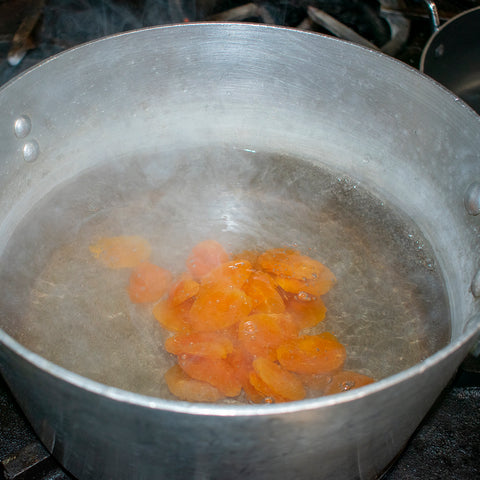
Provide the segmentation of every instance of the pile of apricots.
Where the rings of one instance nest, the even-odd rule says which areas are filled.
[[[294,249],[276,248],[262,252],[246,251],[231,256],[216,240],[206,240],[194,246],[186,261],[186,270],[176,278],[167,270],[150,262],[152,248],[148,241],[140,236],[103,237],[89,249],[106,268],[131,270],[127,291],[131,302],[152,304],[153,315],[164,329],[171,333],[165,342],[165,350],[176,357],[176,364],[165,373],[165,381],[171,393],[181,400],[196,402],[216,402],[226,398],[244,398],[251,403],[273,403],[299,400],[309,397],[338,393],[372,383],[372,378],[343,368],[346,358],[346,349],[332,333],[308,334],[304,330],[315,326],[325,318],[326,308],[321,298],[336,282],[335,276],[326,266]]]

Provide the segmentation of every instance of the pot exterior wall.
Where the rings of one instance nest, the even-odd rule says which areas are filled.
[[[449,20],[437,31],[428,42],[422,54],[420,62],[420,70],[436,80],[460,97],[478,113],[480,113],[480,87],[477,80],[480,74],[480,41],[479,37],[480,25],[480,6],[462,13]]]
[[[48,374],[4,348],[1,352],[1,371],[35,430],[45,445],[70,472],[81,480],[170,478],[175,479],[207,478],[212,479],[240,479],[246,477],[260,479],[292,478],[307,479],[372,479],[383,471],[401,450],[469,349],[466,344],[440,362],[431,365],[421,374],[369,394],[360,395],[352,401],[342,401],[341,395],[331,396],[331,404],[301,407],[295,411],[278,414],[240,415],[211,417],[207,415],[182,413],[131,404],[91,392]]]

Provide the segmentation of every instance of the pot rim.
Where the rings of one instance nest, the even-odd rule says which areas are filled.
[[[425,63],[427,55],[431,52],[431,46],[438,36],[442,34],[451,24],[456,22],[460,20],[465,16],[477,11],[480,11],[480,5],[479,7],[475,7],[465,11],[453,17],[438,28],[430,37],[424,47],[421,55],[419,68],[420,72],[424,73]]]
[[[106,385],[70,371],[35,353],[23,346],[0,328],[0,346],[4,346],[35,367],[52,376],[71,385],[114,401],[155,410],[166,411],[196,415],[223,416],[251,416],[281,414],[323,408],[333,405],[350,402],[396,386],[411,378],[424,373],[431,367],[444,360],[465,344],[471,342],[480,332],[480,315],[475,318],[477,325],[472,326],[458,338],[422,361],[409,368],[365,386],[337,394],[314,398],[275,404],[261,405],[256,404],[234,405],[207,403],[198,403],[176,400],[172,400],[149,396]]]
[[[449,24],[460,17],[476,10],[480,10],[480,6],[466,11],[452,18],[438,29],[430,38],[422,53],[421,67],[417,68],[396,58],[375,49],[347,40],[332,35],[310,31],[300,30],[294,27],[256,23],[252,22],[226,21],[194,21],[186,23],[178,23],[149,26],[116,33],[93,39],[87,41],[73,46],[44,59],[23,71],[0,86],[0,95],[12,84],[19,80],[24,76],[52,61],[54,61],[59,57],[70,54],[78,49],[87,48],[91,45],[105,41],[109,41],[117,37],[132,35],[137,33],[150,31],[191,28],[208,28],[212,27],[219,28],[229,27],[233,28],[244,27],[259,29],[276,30],[282,30],[299,35],[304,35],[316,37],[322,37],[325,41],[344,44],[348,44],[352,48],[357,48],[361,50],[368,51],[370,55],[382,57],[386,61],[402,65],[402,68],[422,77],[428,81],[435,84],[457,102],[461,102],[477,117],[477,113],[453,92],[423,71],[423,59],[427,48],[439,32]]]

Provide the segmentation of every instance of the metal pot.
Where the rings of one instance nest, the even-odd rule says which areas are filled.
[[[315,195],[324,169],[352,192],[362,188],[409,217],[431,245],[444,280],[450,311],[451,335],[447,345],[412,366],[368,386],[337,395],[275,405],[218,405],[194,404],[148,396],[105,385],[65,369],[22,345],[34,326],[26,328],[16,316],[31,285],[27,270],[17,270],[1,308],[0,369],[34,428],[49,450],[78,478],[277,478],[374,478],[395,458],[468,352],[480,329],[479,303],[480,285],[478,227],[480,207],[480,119],[448,92],[409,67],[379,53],[332,38],[287,29],[243,24],[194,24],[140,30],[86,44],[51,59],[9,83],[0,92],[1,109],[0,248],[3,257],[14,248],[14,263],[27,257],[29,268],[36,269],[34,251],[47,256],[64,230],[74,239],[80,227],[72,214],[61,232],[55,219],[62,210],[60,203],[48,203],[46,222],[35,220],[52,191],[71,192],[72,213],[83,207],[93,217],[110,199],[111,186],[136,183],[128,176],[97,176],[79,190],[76,179],[103,166],[126,161],[142,170],[146,158],[158,157],[158,167],[144,172],[155,184],[175,170],[178,180],[184,171],[161,159],[196,150],[214,156],[216,151],[273,153],[281,159],[272,174],[229,183],[232,192],[247,187],[258,194],[265,187],[274,196],[278,184],[285,187],[269,205],[284,206],[292,195],[296,202],[285,220],[293,237],[275,228],[275,208],[263,213],[254,196],[249,212],[259,212],[258,220],[274,238],[291,239],[304,234],[301,176]],[[205,174],[199,157],[189,163],[195,165],[177,199],[194,189],[202,201],[181,204],[167,203],[160,224],[164,229],[189,227],[182,240],[193,240],[198,233],[188,214],[202,210],[217,232],[236,231],[239,203],[225,201],[227,189],[214,187],[233,163],[221,170],[221,161]],[[315,174],[303,175],[290,167],[289,158],[302,159]],[[27,218],[41,241],[15,234],[21,230]],[[214,196],[202,196],[197,178],[210,178]],[[81,337],[72,326],[70,346]],[[78,191],[88,199],[79,208]],[[2,262],[2,279],[8,278],[8,268]],[[320,228],[308,224],[313,239]],[[101,198],[88,195],[92,187]]]
[[[434,26],[435,32],[426,45],[422,53],[420,64],[420,69],[455,93],[467,103],[476,111],[480,113],[480,87],[478,81],[480,73],[480,41],[478,32],[480,31],[480,6],[459,14],[440,27]]]

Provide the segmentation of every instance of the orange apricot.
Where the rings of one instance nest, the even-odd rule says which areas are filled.
[[[259,256],[258,261],[261,267],[267,272],[284,277],[297,279],[304,281],[313,280],[320,277],[322,272],[326,267],[319,262],[294,250],[279,248],[268,250]]]
[[[228,355],[227,360],[234,370],[236,375],[238,379],[242,384],[248,381],[248,376],[249,372],[253,370],[252,363],[252,356],[238,345],[235,345],[234,350]]]
[[[220,243],[214,240],[206,240],[194,246],[186,262],[187,267],[194,279],[198,280],[216,267],[229,260],[229,256]]]
[[[128,291],[130,299],[133,303],[144,303],[153,302],[159,300],[167,291],[172,279],[172,275],[170,271],[148,262],[144,262],[135,267],[131,274],[129,281]]]
[[[240,383],[245,394],[248,400],[253,403],[263,403],[264,398],[252,385],[249,380],[250,373],[253,372],[252,359],[251,355],[244,351],[238,344],[233,352],[227,357],[227,360],[234,370],[236,377]]]
[[[279,272],[274,271],[278,265],[282,269],[284,264],[288,263],[289,259],[292,255],[300,255],[300,253],[296,250],[284,248],[274,248],[265,251],[259,255],[257,260],[262,269],[277,274],[283,274],[283,271]]]
[[[295,374],[287,370],[280,365],[266,358],[260,357],[253,360],[253,365],[255,372],[258,376],[274,393],[288,400],[300,400],[306,397],[306,393],[301,381]]]
[[[299,400],[312,395],[336,393],[371,383],[374,379],[354,372],[342,371],[346,356],[346,349],[331,332],[298,336],[301,329],[314,327],[325,318],[326,308],[320,297],[330,289],[336,280],[334,274],[323,264],[292,249],[277,248],[263,252],[245,251],[231,259],[220,243],[212,239],[196,244],[187,260],[187,270],[173,284],[170,272],[148,262],[151,251],[150,245],[141,237],[105,237],[89,248],[93,255],[110,268],[134,268],[127,290],[133,303],[157,302],[153,308],[154,316],[164,328],[175,334],[165,341],[165,351],[177,356],[178,363],[165,374],[166,383],[172,394],[183,400],[205,402],[214,402],[224,397],[237,397],[243,390],[247,399],[254,403],[267,403]],[[169,297],[160,300],[166,292]]]
[[[299,373],[298,375],[304,386],[308,391],[310,395],[319,396],[323,395],[327,386],[331,381],[332,378],[331,375],[325,374],[303,374]]]
[[[276,351],[279,363],[288,370],[300,373],[315,374],[334,372],[343,366],[346,358],[346,351],[344,346],[339,342],[321,335],[307,335],[289,341],[279,346]]]
[[[285,304],[281,296],[277,290],[276,286],[270,275],[264,272],[255,271],[245,283],[243,287],[245,292],[253,301],[253,312],[272,313],[282,313],[285,309]]]
[[[329,269],[321,278],[317,278],[305,281],[295,278],[289,277],[285,277],[278,275],[274,275],[273,277],[276,284],[285,291],[296,295],[299,300],[309,301],[328,292],[334,284],[336,280]]]
[[[216,402],[222,398],[223,398],[223,394],[216,388],[208,383],[193,379],[186,374],[178,364],[172,367],[166,372],[164,377],[167,385],[171,393],[181,400],[193,402]]]
[[[289,313],[300,329],[308,328],[316,326],[320,322],[324,320],[327,310],[323,302],[319,297],[315,300],[307,302],[292,298],[287,302],[287,312]]]
[[[193,279],[192,275],[188,272],[184,272],[171,287],[169,293],[169,299],[173,305],[178,305],[195,296],[198,292],[200,285],[198,282]]]
[[[112,269],[133,268],[149,259],[151,252],[151,246],[147,240],[140,236],[119,236],[115,237],[103,237],[95,244],[89,246],[90,251],[94,257],[107,267]]]
[[[249,381],[252,388],[245,390],[250,399],[250,393],[254,399],[254,403],[261,403],[262,401],[265,403],[282,403],[288,401],[288,400],[275,392],[267,383],[262,380],[258,374],[253,370],[249,375]]]
[[[194,331],[211,331],[225,329],[237,323],[241,319],[250,313],[251,309],[251,301],[247,296],[244,291],[236,287],[213,284],[208,284],[201,286],[190,311],[191,326]]]
[[[319,337],[335,342],[339,342],[338,338],[332,333],[327,331],[326,331],[319,334],[318,333],[318,337]]]
[[[205,357],[186,355],[181,355],[178,359],[179,365],[188,375],[197,380],[209,383],[215,387],[226,396],[230,397],[234,397],[240,394],[241,390],[241,383],[237,378],[234,370],[230,364],[225,360],[221,359],[213,359]]]
[[[335,374],[331,377],[331,381],[327,384],[324,390],[324,394],[326,395],[344,392],[353,389],[366,385],[373,383],[374,379],[366,375],[351,371],[345,371],[341,371]]]
[[[241,260],[234,260],[222,263],[201,278],[201,284],[213,283],[220,284],[227,286],[233,286],[241,288],[251,274],[252,270],[251,263],[248,261],[239,259]]]
[[[212,358],[226,358],[228,354],[233,352],[233,342],[221,332],[195,332],[190,334],[179,334],[168,338],[165,342],[165,349],[170,353],[177,355],[182,355],[184,354],[202,356]]]
[[[276,358],[276,348],[281,344],[288,340],[296,337],[298,333],[298,329],[287,314],[260,314],[252,314],[240,321],[238,328],[238,337],[240,345],[252,356],[263,356],[275,360]]]
[[[263,395],[250,381],[250,376],[249,381],[243,384],[242,383],[242,388],[248,401],[252,403],[257,404],[267,403],[265,400],[266,395]],[[251,374],[256,376],[255,372],[251,371],[249,375]],[[285,399],[278,399],[277,402],[281,401],[285,401]],[[259,381],[257,379],[257,384]]]
[[[233,261],[234,260],[238,260],[249,261],[253,268],[256,268],[257,260],[260,254],[261,253],[255,250],[244,250],[239,253],[232,256]]]
[[[181,332],[186,333],[191,330],[189,319],[189,312],[194,299],[189,300],[179,305],[173,305],[169,298],[158,302],[153,308],[153,314],[157,321],[167,330],[171,332],[177,333]]]

